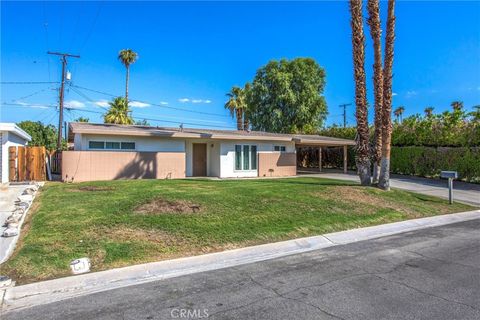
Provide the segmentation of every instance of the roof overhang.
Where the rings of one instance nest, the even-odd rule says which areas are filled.
[[[10,132],[28,141],[30,141],[32,140],[31,136],[22,129],[15,124],[13,123],[0,123],[0,131],[9,132]]]
[[[295,141],[296,145],[311,146],[342,146],[355,145],[355,141],[351,140],[343,139],[333,140],[335,139],[324,139],[326,140],[318,139],[310,139],[294,138],[293,141]]]

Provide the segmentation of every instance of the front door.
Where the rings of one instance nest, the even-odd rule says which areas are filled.
[[[207,174],[207,146],[206,144],[194,143],[193,146],[193,176],[206,176]]]

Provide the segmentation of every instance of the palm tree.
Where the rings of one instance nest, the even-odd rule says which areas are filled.
[[[116,97],[113,101],[109,102],[110,108],[104,116],[104,123],[120,124],[129,125],[133,124],[134,122],[133,118],[130,116],[131,111],[126,103],[125,98],[121,97]]]
[[[129,74],[129,69],[131,64],[135,63],[138,58],[138,54],[132,50],[130,49],[124,49],[119,52],[118,57],[118,58],[121,62],[126,68],[126,82],[125,99],[127,106],[128,104],[128,94]]]
[[[459,111],[463,109],[463,102],[461,101],[453,101],[451,104],[452,107],[454,111]]]
[[[244,86],[243,91],[244,103],[245,103],[244,107],[243,118],[243,130],[247,131],[248,129],[249,131],[250,123],[250,110],[248,107],[248,99],[249,95],[251,92],[251,85],[248,81]]]
[[[355,92],[356,115],[357,123],[356,146],[356,162],[360,179],[361,185],[370,185],[370,180],[371,176],[370,171],[369,133],[366,88],[366,78],[364,65],[365,61],[365,38],[363,29],[362,6],[362,0],[350,0],[351,23],[352,33],[353,62],[354,68]]]
[[[73,121],[76,122],[80,122],[87,123],[89,122],[89,118],[83,117],[81,116],[77,118]]]
[[[244,124],[243,119],[246,108],[245,97],[243,89],[237,86],[233,86],[228,94],[227,92],[228,101],[225,104],[225,109],[229,110],[232,117],[236,117],[237,123],[237,130],[244,130]]]
[[[434,107],[428,106],[430,107],[426,107],[424,110],[425,116],[428,118],[432,116],[433,114]]]
[[[374,131],[372,161],[373,159],[373,174],[372,183],[374,184],[378,183],[378,179],[380,172],[380,166],[382,147],[382,116],[383,94],[383,86],[381,36],[381,27],[379,7],[379,0],[368,0],[367,6],[369,17],[367,21],[370,28],[370,33],[373,41],[374,51],[374,76],[373,80],[374,84],[374,91],[375,103],[374,108],[375,112],[374,121]]]
[[[392,131],[391,111],[392,105],[392,80],[393,76],[392,72],[393,66],[395,32],[395,16],[394,14],[395,0],[389,0],[388,3],[387,24],[385,41],[383,79],[384,83],[383,88],[383,105],[382,128],[382,152],[381,169],[378,186],[382,189],[386,190],[390,190],[390,182],[389,178],[390,168],[391,139]]]
[[[406,109],[402,106],[401,106],[397,108],[396,108],[393,113],[394,113],[395,117],[397,118],[397,122],[401,122],[400,123],[403,121],[402,116],[405,110]]]

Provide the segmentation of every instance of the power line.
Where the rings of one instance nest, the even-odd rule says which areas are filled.
[[[61,82],[55,81],[36,81],[38,82],[32,81],[2,81],[0,84],[11,85],[22,85],[41,84],[57,84]]]
[[[102,6],[103,8],[104,2],[103,0],[99,5],[92,25],[88,32],[86,37],[82,45],[79,50],[80,54],[81,53],[89,39],[96,25]]]
[[[214,116],[221,117],[230,118],[229,116],[221,114],[212,113],[186,109],[159,104],[151,103],[151,102],[134,99],[131,100],[137,101],[142,103],[146,103],[151,105],[156,106],[163,108],[169,109],[186,112],[200,114]],[[113,95],[113,94],[91,89],[76,85],[71,85],[71,87],[73,87],[93,92],[101,94],[112,97],[118,97],[118,95]]]
[[[338,107],[343,108],[343,126],[345,129],[347,122],[346,107],[352,104],[350,103],[345,103],[347,104],[342,104]]]

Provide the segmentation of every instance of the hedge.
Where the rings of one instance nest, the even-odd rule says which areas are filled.
[[[445,170],[450,170],[457,171],[459,175],[459,179],[471,182],[480,183],[480,147],[475,147],[471,148],[465,147],[438,147],[408,146],[406,147],[392,147],[391,154],[391,172],[399,174],[411,175],[427,177],[439,177],[440,171]]]
[[[457,171],[459,175],[459,179],[470,182],[480,183],[480,147],[475,147],[471,148],[465,147],[429,147],[417,146],[397,147],[393,146],[391,150],[391,173],[427,177],[439,177],[440,171],[445,170],[452,170]],[[333,147],[322,149],[322,166],[326,168],[343,168],[343,148]],[[306,163],[307,167],[318,167],[318,152],[315,147],[310,150],[303,150],[308,154],[306,158]],[[353,147],[348,147],[348,170],[356,170],[355,161],[355,155]],[[302,154],[298,154],[300,164]]]

